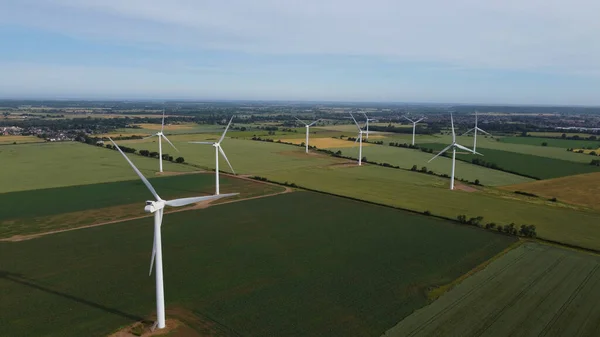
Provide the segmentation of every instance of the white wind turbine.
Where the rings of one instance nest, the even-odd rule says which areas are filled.
[[[222,142],[234,117],[232,116],[221,137],[217,142],[189,142],[195,144],[199,144],[212,145],[215,149],[215,169],[216,189],[215,194],[218,195],[220,194],[219,173],[219,152],[223,156],[226,161],[231,169],[234,175],[235,172],[230,163],[226,155],[221,146],[221,142]]]
[[[471,132],[472,131],[474,132],[474,136],[473,151],[477,151],[476,150],[477,132],[479,131],[483,133],[491,136],[491,134],[478,127],[478,116],[476,111],[475,114],[475,127],[469,130],[463,134],[463,136]]]
[[[409,121],[413,124],[413,131],[412,144],[414,147],[415,143],[415,139],[416,127],[417,123],[418,123],[423,120],[427,118],[425,117],[423,117],[415,121],[412,120],[405,116],[402,117],[406,119]]]
[[[366,138],[368,141],[369,135],[369,122],[372,121],[376,121],[376,119],[369,118],[366,114],[366,113],[363,112],[362,114],[365,116],[366,120]]]
[[[144,138],[142,139],[147,139],[151,138],[155,136],[158,136],[159,142],[159,171],[163,173],[163,166],[162,159],[163,161],[162,154],[162,145],[161,141],[163,137],[175,150],[179,152],[177,148],[173,145],[163,133],[164,127],[165,111],[163,108],[163,116],[161,126],[161,130],[158,132],[150,136]]]
[[[450,149],[452,149],[452,165],[451,176],[450,189],[453,190],[454,188],[455,166],[456,154],[456,149],[458,148],[472,153],[482,155],[475,151],[467,148],[457,143],[455,133],[452,114],[451,113],[452,136],[452,143],[441,151],[427,162],[430,162],[436,158]]]
[[[299,122],[305,125],[306,129],[306,135],[305,148],[306,153],[308,153],[309,145],[309,128],[318,122],[320,119],[317,120],[309,124],[306,123],[296,117],[295,117]]]
[[[197,197],[183,198],[171,200],[165,200],[161,199],[151,184],[142,174],[131,161],[122,151],[113,140],[109,138],[115,147],[124,157],[155,198],[155,201],[150,200],[146,201],[145,212],[150,213],[154,213],[154,241],[153,245],[150,269],[150,276],[152,272],[153,264],[157,264],[155,272],[156,278],[156,296],[157,318],[155,326],[161,329],[165,327],[165,309],[164,296],[163,273],[162,253],[161,230],[164,206],[180,207],[204,201],[214,200],[225,197],[237,195],[238,193]]]
[[[359,152],[358,165],[361,166],[362,164],[362,135],[364,134],[368,134],[368,132],[367,131],[363,131],[352,114],[350,113],[351,116],[357,127],[359,132],[356,140],[354,142],[359,141]]]

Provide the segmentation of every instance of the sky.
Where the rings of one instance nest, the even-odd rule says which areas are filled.
[[[366,101],[454,103],[600,105],[600,0],[426,0],[416,1],[394,0],[98,0],[0,0],[0,98],[87,99],[145,99]]]

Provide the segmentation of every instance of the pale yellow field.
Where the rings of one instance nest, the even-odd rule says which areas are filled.
[[[338,139],[334,138],[313,138],[309,139],[309,146],[315,146],[322,149],[333,148],[342,148],[355,147],[359,144],[351,141]],[[300,139],[282,139],[281,142],[287,142],[295,144],[300,144],[305,142],[305,137]],[[372,144],[364,143],[363,142],[363,146],[369,146]]]
[[[596,209],[600,209],[600,172],[596,173],[592,173],[569,176],[553,179],[536,181],[522,184],[501,187],[501,189],[512,191],[522,191],[535,194],[545,198],[556,198],[561,202],[584,206]]]
[[[15,141],[17,144],[28,143],[41,142],[45,142],[45,140],[34,136],[17,136],[10,135],[6,136],[0,136],[0,144],[13,144]]]
[[[150,135],[152,133],[148,130],[149,131],[140,130],[140,132],[138,133],[121,133],[117,132],[111,133],[99,134],[98,137],[109,137],[113,138],[120,137],[126,137],[137,136],[146,137]]]
[[[574,149],[574,152],[579,152],[577,151],[583,150],[584,155],[585,154],[588,154],[593,151],[595,151],[597,155],[600,155],[600,148],[598,149],[591,150],[589,149]]]

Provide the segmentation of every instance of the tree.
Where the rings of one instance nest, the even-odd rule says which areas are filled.
[[[417,165],[413,165],[411,169],[411,171],[417,171],[418,169]]]
[[[564,132],[561,136],[562,139],[565,139],[566,138],[566,134]]]
[[[151,153],[147,150],[141,150],[139,151],[140,155],[148,157],[150,154]]]
[[[591,151],[589,154],[589,155],[596,156],[597,156],[597,153],[595,151]]]
[[[242,127],[241,126],[240,131],[246,131],[247,130],[246,127]]]
[[[157,158],[159,157],[159,153],[157,152],[151,152],[150,151],[149,156],[153,158]]]
[[[486,230],[487,229],[495,229],[496,225],[496,224],[492,222],[485,225]]]
[[[367,157],[362,157],[362,160],[360,161],[364,162],[368,162],[367,159]]]
[[[457,218],[458,222],[462,223],[464,223],[462,224],[467,223],[467,219],[466,215],[458,215]]]
[[[483,217],[482,216],[478,216],[469,219],[468,222],[470,225],[479,226],[483,219]]]
[[[429,170],[426,169],[428,168],[424,166],[421,168],[421,172],[425,173]]]
[[[474,184],[476,185],[480,185],[480,183],[479,179],[475,179]]]
[[[343,151],[339,150],[335,152],[335,155],[339,157],[340,156],[342,156],[342,152]]]
[[[176,163],[184,163],[184,159],[183,157],[179,157],[175,159]]]
[[[542,145],[542,146],[546,146],[549,144],[547,142],[543,142]]]

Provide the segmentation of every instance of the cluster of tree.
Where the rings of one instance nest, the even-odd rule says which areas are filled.
[[[257,141],[270,142],[274,142],[274,140],[273,139],[265,138],[264,139],[259,136],[254,135],[251,139],[252,140]]]
[[[534,238],[537,236],[536,229],[536,225],[521,225],[519,229],[515,223],[511,223],[503,226],[495,224],[494,222],[487,223],[483,226],[483,217],[481,216],[473,217],[469,218],[463,214],[457,216],[457,221],[462,224],[470,225],[479,227],[484,228],[490,230],[495,230],[507,234],[517,236],[517,235],[525,237]]]
[[[370,130],[375,131],[392,133],[411,134],[413,133],[413,129],[404,127],[396,127],[391,124],[386,125],[388,126],[380,126],[376,125],[370,126]],[[435,134],[440,132],[442,128],[442,124],[432,123],[428,123],[428,127],[425,127],[417,125],[415,132],[417,134]]]
[[[137,150],[135,148],[131,148],[126,146],[119,146],[119,147],[123,152],[128,153],[136,153]],[[109,149],[116,150],[118,149],[114,146],[110,144],[106,144],[105,147]],[[102,145],[101,143],[97,145]]]
[[[536,197],[537,199],[538,195],[532,193],[521,191],[514,191],[515,194],[518,194],[531,197]]]
[[[596,166],[600,166],[600,160],[596,159],[592,159],[594,160],[591,160],[590,165]]]
[[[564,139],[573,140],[587,140],[594,141],[598,139],[598,137],[594,135],[590,135],[589,137],[582,137],[578,135],[569,136],[568,137],[566,133],[563,133],[560,138]],[[551,138],[550,136],[549,138]]]

